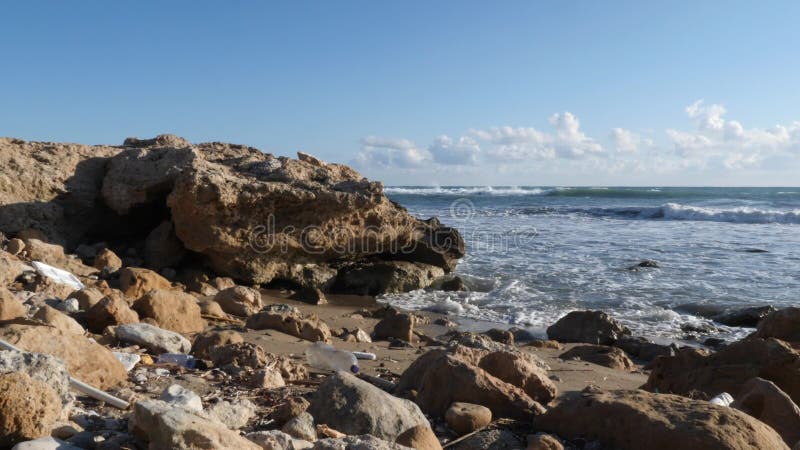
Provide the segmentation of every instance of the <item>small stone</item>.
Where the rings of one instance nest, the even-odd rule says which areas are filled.
[[[227,401],[222,401],[215,404],[208,409],[208,415],[215,420],[223,424],[234,431],[245,427],[252,418],[256,417],[256,406],[250,401],[246,399],[236,399],[231,402]]]
[[[194,338],[194,342],[192,346],[191,352],[196,358],[205,359],[209,359],[209,349],[215,346],[242,343],[244,342],[242,335],[236,331],[228,330],[217,331],[211,330],[199,334]]]
[[[118,340],[132,344],[140,345],[157,354],[166,353],[188,353],[191,349],[191,343],[185,338],[177,333],[159,328],[155,326],[145,323],[133,323],[117,326],[114,330],[115,336]]]
[[[244,317],[250,316],[261,310],[262,305],[260,292],[258,290],[242,286],[237,286],[220,291],[214,298],[214,299],[226,313]]]
[[[449,407],[445,414],[445,419],[449,427],[461,435],[468,434],[491,423],[492,417],[491,410],[483,406],[464,402],[456,402]]]
[[[398,444],[418,450],[442,450],[441,444],[429,425],[423,424],[411,428],[400,434],[395,441]]]
[[[106,327],[111,326],[130,324],[139,322],[139,317],[137,313],[131,309],[127,302],[119,295],[111,295],[101,299],[88,309],[85,315],[85,321],[89,330],[95,333],[101,333]]]
[[[129,373],[141,360],[141,358],[138,354],[123,352],[117,352],[116,351],[112,352],[112,353],[122,364]]]
[[[550,434],[542,433],[527,436],[527,445],[526,450],[564,450],[563,444],[556,438]]]
[[[15,238],[8,241],[6,246],[6,250],[11,254],[16,256],[23,252],[25,248],[25,244],[23,240]]]
[[[392,338],[401,339],[407,342],[413,341],[414,317],[409,314],[399,312],[391,308],[387,313],[386,317],[376,324],[373,335],[374,339],[388,339]]]
[[[304,412],[309,408],[309,401],[301,397],[290,397],[273,412],[272,417],[277,422],[281,424],[285,423]]]
[[[250,386],[257,389],[273,389],[285,387],[285,381],[279,371],[271,367],[266,367],[256,370],[250,377],[249,382]]]
[[[114,252],[106,248],[99,251],[94,259],[93,267],[107,273],[114,273],[120,270],[123,266],[123,262]]]
[[[282,428],[283,432],[297,438],[312,442],[317,440],[316,430],[314,424],[314,418],[307,412],[302,412],[297,416],[289,420]]]
[[[347,342],[364,343],[371,343],[372,339],[367,332],[360,328],[355,328],[355,329],[348,331],[341,336],[341,339]]]
[[[159,399],[172,405],[190,410],[199,412],[203,410],[202,401],[200,397],[192,391],[187,389],[180,385],[176,384],[172,384],[163,391],[159,397]]]
[[[46,305],[44,305],[35,313],[34,318],[42,322],[60,329],[66,332],[79,335],[83,335],[85,332],[84,328],[73,318],[57,310]],[[77,300],[72,299],[76,304],[77,308]]]
[[[72,313],[80,311],[80,306],[78,300],[73,298],[68,298],[63,301],[57,304],[57,309],[64,312],[68,313]]]

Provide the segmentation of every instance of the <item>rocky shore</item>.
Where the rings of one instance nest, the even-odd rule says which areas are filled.
[[[710,350],[657,344],[638,336],[601,311],[573,311],[548,327],[546,341],[514,328],[465,332],[445,316],[401,310],[375,302],[375,294],[438,287],[459,288],[452,272],[466,250],[459,233],[434,219],[419,220],[383,196],[381,184],[368,181],[351,169],[299,153],[298,159],[277,158],[248,147],[218,143],[194,145],[172,135],[147,140],[129,139],[121,146],[90,146],[0,140],[0,338],[10,350],[0,350],[0,448],[31,449],[532,449],[800,449],[800,308],[766,311],[749,338]],[[305,349],[319,340],[341,349],[375,354],[375,359],[360,360],[358,374],[321,370],[307,364]],[[102,400],[76,387],[76,379],[113,397]],[[734,398],[728,406],[708,401],[725,392]]]

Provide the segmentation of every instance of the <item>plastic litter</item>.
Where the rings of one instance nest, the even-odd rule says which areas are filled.
[[[345,371],[355,373],[359,373],[359,366],[355,355],[348,351],[338,350],[329,344],[322,342],[316,342],[307,348],[305,353],[309,365],[320,370]]]
[[[178,365],[187,368],[191,369],[195,368],[197,361],[193,356],[185,354],[173,353],[163,353],[157,357],[157,363],[166,363]]]
[[[709,403],[716,405],[728,407],[734,400],[732,396],[726,392],[724,392],[712,398]]]
[[[38,261],[34,261],[32,264],[36,271],[40,274],[52,280],[57,283],[67,285],[74,288],[76,290],[80,290],[85,288],[84,284],[73,274],[64,270],[54,267]]]
[[[373,353],[361,352],[355,352],[355,351],[351,353],[358,359],[363,360],[375,360],[377,359],[377,355]]]

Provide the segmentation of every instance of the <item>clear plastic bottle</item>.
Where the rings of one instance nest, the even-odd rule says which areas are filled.
[[[356,357],[350,352],[336,349],[332,346],[323,342],[316,342],[307,348],[305,353],[308,364],[313,367],[321,370],[344,371],[355,373],[359,373],[359,366]]]
[[[722,392],[722,393],[716,396],[709,401],[711,404],[729,407],[734,400],[732,396],[726,392]]]

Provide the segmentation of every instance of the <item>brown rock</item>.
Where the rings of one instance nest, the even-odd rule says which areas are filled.
[[[66,332],[78,335],[83,335],[85,332],[84,328],[73,318],[47,305],[43,305],[36,313],[33,318],[42,322],[60,329]]]
[[[279,370],[283,379],[290,382],[302,380],[307,380],[309,377],[309,373],[307,367],[289,356],[285,355],[278,355],[270,353],[266,355],[268,360],[267,365],[276,369]]]
[[[9,253],[13,255],[18,255],[23,252],[25,248],[25,244],[23,240],[17,238],[9,240],[7,244],[6,248]]]
[[[491,410],[483,406],[464,402],[455,402],[449,407],[445,413],[445,420],[450,428],[460,435],[468,434],[491,423],[492,417]]]
[[[105,294],[98,289],[94,288],[85,288],[78,291],[71,292],[70,297],[78,300],[80,309],[86,311],[90,309],[107,295]]]
[[[442,447],[438,439],[428,424],[414,426],[413,427],[400,434],[395,441],[398,444],[418,450],[441,450]]]
[[[37,239],[29,239],[25,241],[26,243],[26,249],[28,256],[31,260],[43,262],[47,264],[67,271],[79,276],[88,276],[96,272],[93,268],[85,265],[77,258],[70,257],[65,254],[64,248],[59,245],[46,243]]]
[[[389,339],[394,338],[403,340],[407,342],[412,342],[414,335],[414,317],[406,313],[401,313],[392,308],[388,310],[387,316],[375,325],[373,336],[376,339]]]
[[[241,286],[237,286],[220,291],[214,298],[214,299],[226,313],[246,317],[256,313],[261,310],[262,305],[260,292],[252,288]]]
[[[15,324],[8,324],[0,328],[0,338],[26,351],[40,353],[49,354],[65,362],[71,375],[97,388],[105,390],[114,387],[127,380],[127,373],[122,365],[108,349],[84,337],[69,333],[50,326],[35,326]]]
[[[778,434],[768,426],[737,410],[673,395],[633,391],[585,392],[567,396],[544,414],[534,419],[534,428],[553,433],[568,439],[598,440],[603,446],[625,450],[663,450],[686,449],[701,450],[732,449],[788,449]]]
[[[529,435],[527,438],[527,445],[526,450],[564,450],[564,446],[558,439],[551,435],[544,433],[540,433],[533,435]]]
[[[223,311],[220,305],[216,302],[212,300],[202,300],[197,303],[201,309],[201,316],[208,316],[212,318],[228,318],[227,314]]]
[[[264,367],[267,363],[269,358],[261,347],[251,343],[244,342],[240,343],[234,343],[223,345],[213,346],[208,349],[208,355],[215,366],[220,367],[230,365],[241,367],[260,368]]]
[[[800,308],[796,307],[790,307],[773,312],[768,315],[759,322],[755,336],[763,338],[774,338],[789,342],[800,342]]]
[[[60,415],[62,404],[58,395],[49,385],[42,381],[32,379],[26,373],[16,372],[0,374],[0,447],[6,448],[20,442],[48,436],[51,428]]]
[[[555,384],[549,379],[546,372],[536,364],[542,364],[535,356],[525,352],[496,351],[488,354],[480,359],[479,366],[490,374],[499,379],[522,389],[532,399],[542,404],[547,404],[554,399],[557,391]]]
[[[314,342],[321,341],[330,343],[331,337],[330,327],[314,315],[303,316],[297,309],[287,305],[270,305],[258,313],[249,317],[246,323],[247,328],[258,330],[265,329],[271,329]]]
[[[244,339],[240,333],[230,330],[215,331],[211,330],[197,335],[194,339],[191,352],[196,358],[203,359],[209,359],[209,348],[222,345],[243,343]]]
[[[376,261],[374,262],[361,262],[349,265],[340,269],[336,280],[331,289],[335,293],[363,295],[377,295],[385,293],[391,293],[406,292],[431,286],[435,280],[443,276],[446,272],[440,267],[419,262],[395,261]]]
[[[559,350],[563,349],[564,346],[558,342],[553,340],[541,340],[537,339],[532,341],[526,345],[536,348],[543,348]]]
[[[619,370],[625,370],[629,371],[635,369],[635,365],[628,357],[623,350],[615,347],[596,345],[578,345],[560,355],[559,358],[566,360],[575,359]]]
[[[630,334],[630,330],[620,324],[605,313],[600,311],[573,311],[560,319],[554,324],[547,328],[548,338],[564,343],[575,342],[602,345],[610,345],[622,337]]]
[[[494,341],[497,342],[508,345],[514,345],[514,335],[510,331],[495,328],[487,331],[484,334]]]
[[[493,416],[527,420],[544,411],[543,407],[527,395],[524,391],[489,374],[480,368],[462,361],[442,350],[432,350],[419,358],[402,374],[395,392],[404,393],[416,391],[415,401],[423,411],[434,416],[442,416],[453,402],[468,402],[483,405],[492,411]]]
[[[157,273],[147,269],[127,267],[119,271],[120,275],[120,288],[126,296],[132,299],[138,299],[151,290],[156,289],[167,290],[171,288],[171,283]]]
[[[186,250],[181,242],[174,233],[173,223],[169,221],[165,221],[150,232],[145,241],[144,258],[147,266],[157,269],[161,269],[167,267],[174,267],[178,265],[186,254]]]
[[[274,389],[284,387],[286,384],[279,370],[271,367],[264,367],[253,372],[249,379],[249,385],[254,388],[259,389]]]
[[[26,316],[27,310],[20,300],[6,288],[4,286],[0,286],[0,321],[10,320],[16,318]]]
[[[696,396],[700,395],[710,398],[724,392],[735,393],[750,379],[758,377],[771,381],[790,396],[796,404],[800,400],[800,355],[786,343],[775,339],[762,339],[752,338],[735,342],[712,354],[701,349],[682,349],[673,357],[660,357],[655,360],[649,377],[642,389],[657,392]]]
[[[31,270],[33,268],[26,268],[26,265],[16,257],[4,251],[0,250],[0,286],[5,287],[12,283],[27,270]]]
[[[791,398],[772,382],[759,378],[753,378],[743,385],[731,406],[767,424],[780,434],[786,444],[791,445],[800,442],[800,408],[793,402]]]
[[[124,266],[122,261],[112,250],[105,248],[98,252],[94,259],[93,265],[96,269],[110,273],[113,273],[118,271]]]
[[[302,397],[293,396],[286,399],[286,401],[280,405],[278,407],[272,414],[272,418],[281,425],[296,417],[307,410],[310,404],[309,401]]]
[[[90,331],[97,334],[102,333],[106,327],[139,322],[139,317],[137,313],[129,307],[128,303],[122,298],[116,295],[112,295],[103,298],[88,310],[85,316],[87,327]]]
[[[133,304],[133,308],[141,318],[149,318],[154,319],[159,327],[180,333],[187,334],[199,332],[204,330],[206,323],[202,318],[200,307],[194,297],[188,294],[177,291],[155,289],[148,292]]]

